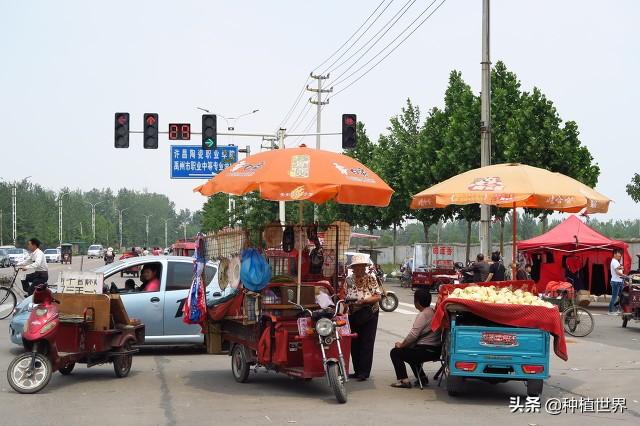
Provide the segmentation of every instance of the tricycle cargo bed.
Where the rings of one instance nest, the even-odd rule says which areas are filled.
[[[450,364],[451,374],[469,377],[490,378],[514,380],[540,379],[549,377],[549,364],[550,336],[548,332],[535,328],[525,328],[495,325],[457,325],[454,319],[451,326]]]

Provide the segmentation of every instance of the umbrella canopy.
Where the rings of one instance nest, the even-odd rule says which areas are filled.
[[[611,200],[593,189],[570,177],[543,169],[521,164],[508,163],[488,166],[468,171],[437,184],[413,196],[410,208],[441,208],[449,205],[484,204],[507,208],[522,207],[547,209],[565,212],[578,212],[586,208],[586,213],[602,213],[607,211]]]
[[[259,153],[237,162],[204,184],[193,190],[208,196],[221,192],[236,195],[241,195],[258,190],[262,198],[274,201],[289,201],[308,200],[319,204],[332,199],[339,203],[382,207],[387,206],[394,191],[378,176],[355,159],[337,153],[309,148],[304,145],[298,148],[275,150]]]

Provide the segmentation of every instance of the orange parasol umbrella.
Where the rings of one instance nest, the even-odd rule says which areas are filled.
[[[263,199],[275,201],[287,201],[308,200],[318,204],[333,199],[339,203],[382,207],[387,206],[394,191],[378,176],[355,159],[337,153],[309,148],[303,145],[298,148],[268,151],[253,155],[230,166],[206,183],[193,190],[208,196],[221,192],[236,195],[241,195],[258,190]]]
[[[298,148],[274,150],[253,155],[231,165],[222,172],[194,190],[208,196],[221,192],[236,195],[241,195],[258,190],[262,198],[274,201],[291,201],[308,200],[319,204],[332,199],[339,203],[383,207],[387,206],[394,191],[377,175],[353,158],[332,152],[309,148],[302,145]],[[301,271],[301,256],[298,256],[298,288],[297,301],[300,302]],[[300,220],[302,220],[302,204],[300,204]]]
[[[471,170],[441,182],[413,196],[411,208],[415,209],[428,208],[441,208],[451,205],[484,204],[514,209],[513,229],[513,263],[516,259],[516,207],[549,209],[565,212],[578,212],[585,209],[587,213],[606,213],[611,200],[593,189],[570,177],[543,169],[521,164],[510,164],[493,165]]]

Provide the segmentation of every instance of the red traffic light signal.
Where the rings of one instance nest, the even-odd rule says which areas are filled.
[[[123,112],[125,113],[115,113],[115,123],[114,142],[115,148],[129,148],[129,113]]]
[[[146,149],[158,149],[158,113],[144,113],[143,134],[143,139],[144,137],[143,146]]]
[[[357,134],[356,130],[357,118],[355,114],[342,114],[342,149],[352,149],[356,147],[357,141]]]

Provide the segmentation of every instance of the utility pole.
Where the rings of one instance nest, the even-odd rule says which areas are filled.
[[[102,203],[104,201],[101,201],[96,203],[86,202],[85,203],[90,205],[91,207],[91,218],[92,230],[93,238],[92,242],[95,243],[96,238],[95,225],[95,208],[97,205]],[[82,235],[82,230],[81,233]]]
[[[16,245],[17,236],[16,217],[16,200],[17,186],[15,182],[14,183],[12,187],[12,235],[14,248]]]
[[[3,211],[4,210],[0,209],[0,246],[3,245],[4,245],[3,238]]]
[[[481,166],[483,167],[491,165],[491,73],[490,50],[490,0],[483,0],[482,35],[482,59],[481,66],[482,70],[481,83]],[[490,205],[481,205],[480,236],[481,253],[488,257],[491,245],[491,240]]]
[[[285,202],[283,201],[279,201],[279,218],[280,224],[284,226],[286,222],[285,207]],[[284,150],[285,130],[287,129],[280,128],[278,131],[279,148]]]
[[[62,199],[64,196],[69,194],[69,192],[64,192],[66,193],[61,193],[58,198],[59,218],[59,243],[61,246],[63,238],[62,217]]]
[[[146,220],[146,247],[148,250],[149,246],[149,218],[153,216],[154,215],[144,215],[144,216]]]
[[[168,246],[168,239],[167,226],[169,219],[163,219],[164,221],[164,239],[165,245],[164,243],[164,248],[167,248]]]
[[[306,91],[315,92],[317,96],[315,102],[312,98],[308,98],[310,103],[316,105],[317,110],[316,117],[316,149],[321,149],[321,112],[323,106],[329,103],[330,100],[322,101],[322,93],[331,93],[334,88],[322,89],[322,81],[328,79],[330,76],[329,72],[326,76],[320,75],[315,75],[311,72],[310,77],[317,80],[317,89],[310,88],[307,84]],[[318,222],[318,205],[314,203],[314,222]]]
[[[126,208],[122,209],[115,209],[118,213],[119,223],[119,245],[120,251],[122,251],[123,243],[123,217],[122,213],[128,209],[129,208]]]
[[[184,234],[184,240],[186,243],[187,237],[187,222],[183,222],[180,226],[183,228]]]

